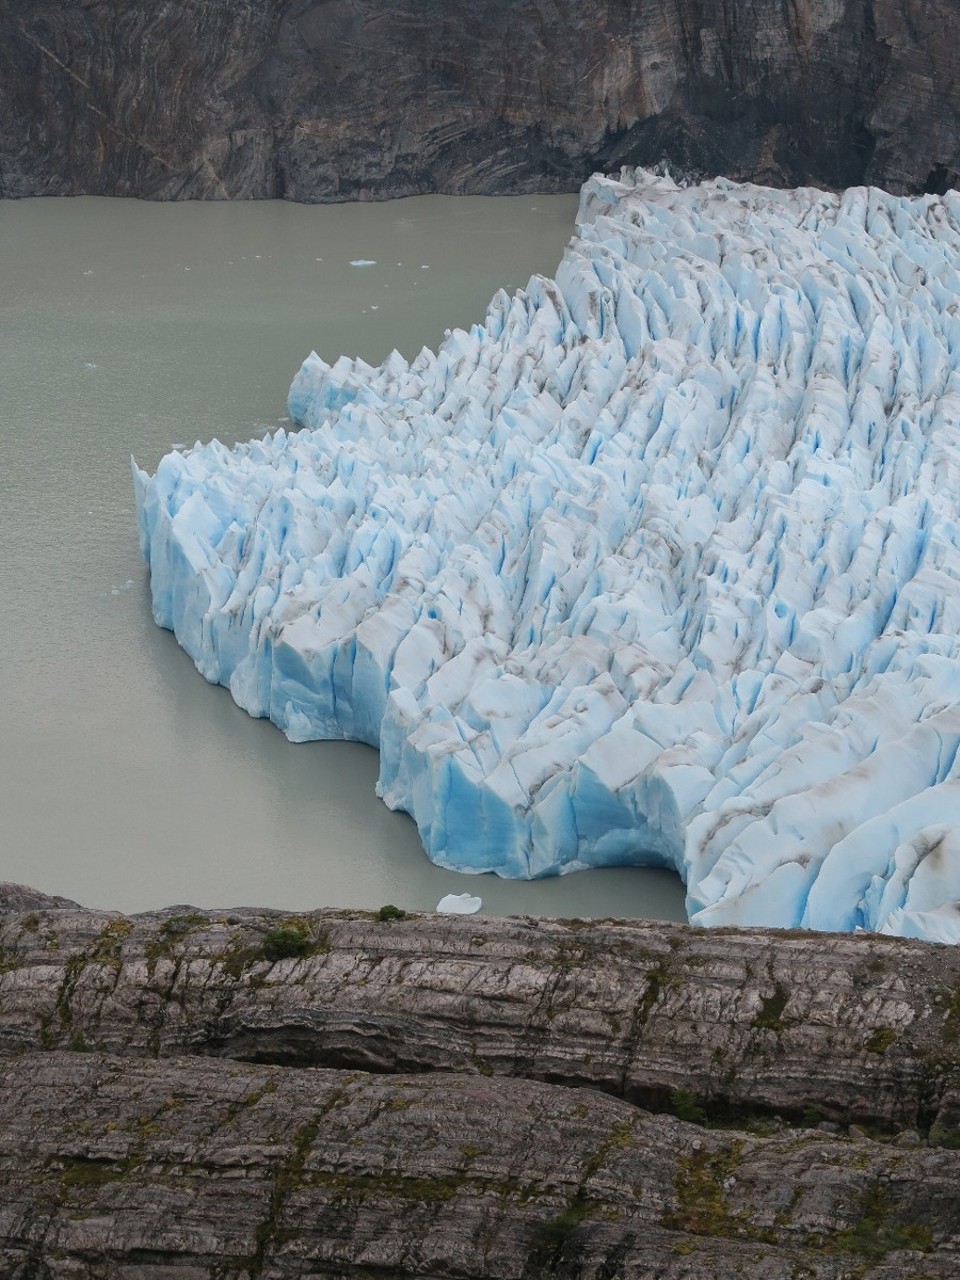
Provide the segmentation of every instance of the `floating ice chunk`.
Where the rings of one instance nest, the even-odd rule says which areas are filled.
[[[960,937],[960,315],[960,195],[900,199],[875,190],[782,192],[720,180],[687,189],[640,171],[589,180],[582,191],[577,233],[555,275],[493,298],[484,321],[407,361],[395,352],[379,367],[309,354],[290,388],[289,415],[298,426],[230,450],[216,442],[164,458],[153,477],[133,469],[141,544],[150,566],[154,610],[210,680],[223,683],[251,714],[270,717],[293,739],[352,737],[380,747],[379,795],[414,816],[429,856],[442,866],[525,878],[614,864],[674,866],[685,878],[693,921],[876,930],[942,939]]]
[[[444,896],[437,905],[436,911],[441,913],[469,915],[478,912],[482,905],[482,899],[467,893],[449,894]]]

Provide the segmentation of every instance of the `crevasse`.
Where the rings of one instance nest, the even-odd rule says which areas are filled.
[[[776,191],[719,180],[690,188],[639,170],[585,184],[575,235],[553,280],[537,277],[512,297],[497,293],[483,322],[407,362],[395,353],[381,366],[308,356],[289,391],[290,415],[301,428],[229,450],[217,442],[165,457],[152,477],[133,465],[142,549],[150,567],[155,618],[251,715],[268,716],[292,739],[357,738],[380,748],[382,799],[411,813],[433,861],[463,870],[527,878],[613,863],[674,866],[685,879],[693,922],[872,930],[951,941],[960,940],[960,489],[960,196],[899,199],[874,189]]]

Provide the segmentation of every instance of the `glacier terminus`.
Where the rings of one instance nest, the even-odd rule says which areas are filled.
[[[586,182],[575,234],[554,277],[494,297],[484,321],[407,361],[395,352],[377,369],[359,360],[307,358],[289,390],[294,430],[229,449],[217,441],[165,456],[152,477],[133,464],[141,543],[150,570],[155,620],[253,716],[269,716],[291,740],[354,738],[379,747],[382,800],[413,815],[430,858],[455,869],[529,878],[612,864],[671,866],[684,878],[693,923],[851,929],[960,942],[960,194],[899,199],[876,189],[778,191],[719,180],[691,187],[640,169]]]

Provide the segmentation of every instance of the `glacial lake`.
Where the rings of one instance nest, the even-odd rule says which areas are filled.
[[[433,908],[444,893],[480,894],[484,913],[684,918],[682,884],[668,871],[611,869],[528,883],[461,875],[433,867],[422,851],[414,823],[376,800],[377,754],[358,743],[289,744],[270,723],[249,719],[222,689],[210,686],[151,616],[147,575],[139,554],[129,468],[130,454],[151,470],[168,449],[215,437],[232,444],[283,424],[289,381],[311,348],[330,361],[344,352],[378,363],[395,347],[408,357],[441,339],[445,328],[478,322],[497,287],[520,287],[533,272],[552,273],[574,228],[575,197],[462,198],[428,197],[378,204],[308,207],[279,202],[175,205],[87,198],[0,202],[0,876],[97,906],[133,911],[183,903],[206,907],[257,904],[299,911],[324,906]]]

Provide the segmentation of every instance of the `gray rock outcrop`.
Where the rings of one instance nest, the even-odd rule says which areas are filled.
[[[881,1280],[955,1276],[960,1268],[960,951],[892,938],[699,930],[657,923],[464,918],[347,912],[169,911],[125,918],[0,885],[0,1274],[20,1280],[284,1280],[307,1276],[539,1277]]]
[[[430,192],[485,193],[575,190],[592,170],[665,161],[688,170],[780,185],[873,183],[897,192],[946,189],[960,174],[960,10],[946,0],[656,0],[586,3],[575,0],[417,0],[202,0],[186,6],[165,0],[7,0],[0,10],[0,196],[88,193],[159,198],[286,198],[318,202]]]
[[[648,1115],[605,1095],[528,1081],[449,1073],[389,1076],[169,1059],[147,1062],[101,1055],[54,1052],[5,1062],[0,1075],[0,1271],[5,1277],[241,1280],[311,1276],[367,1277],[454,1276],[478,1280],[549,1276],[735,1279],[956,1277],[958,1264],[956,1208],[960,1153],[847,1142],[811,1130],[765,1137],[706,1131],[672,1117]]]

